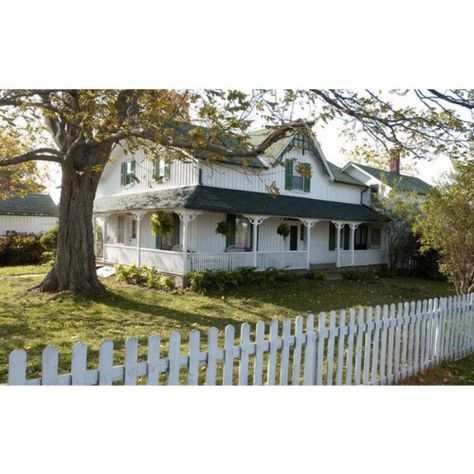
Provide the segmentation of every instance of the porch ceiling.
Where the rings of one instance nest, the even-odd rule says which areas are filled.
[[[271,194],[204,186],[187,187],[133,194],[113,196],[108,196],[96,199],[94,206],[94,213],[106,213],[124,211],[166,209],[173,209],[180,208],[219,212],[245,214],[252,214],[287,217],[301,217],[331,220],[373,222],[387,221],[388,219],[367,206],[361,205],[279,195],[274,198]]]

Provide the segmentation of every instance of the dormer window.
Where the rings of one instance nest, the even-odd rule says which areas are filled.
[[[136,175],[136,163],[135,159],[130,161],[122,162],[121,167],[121,186],[127,186],[139,181]]]
[[[295,135],[293,139],[292,145],[300,149],[301,149],[302,154],[304,155],[305,151],[309,151],[314,152],[314,145],[312,140],[308,137],[304,135]]]
[[[311,176],[311,165],[308,163],[295,163],[295,160],[289,159],[285,161],[285,189],[290,190],[298,190],[306,192],[310,192]]]
[[[373,200],[377,198],[378,196],[379,190],[379,186],[377,185],[371,185],[370,188],[371,199]]]

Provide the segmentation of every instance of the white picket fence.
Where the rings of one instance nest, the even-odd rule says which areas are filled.
[[[202,350],[200,332],[196,330],[190,331],[186,353],[183,353],[180,332],[170,334],[166,355],[161,356],[160,335],[152,335],[148,341],[147,360],[138,361],[138,340],[134,336],[126,339],[124,365],[114,365],[114,346],[112,341],[106,340],[100,345],[98,369],[87,369],[87,345],[82,343],[74,345],[71,361],[71,374],[58,374],[59,355],[56,346],[48,346],[43,350],[41,378],[26,379],[27,355],[23,349],[12,350],[9,360],[9,385],[109,385],[115,382],[133,386],[138,383],[176,385],[180,384],[235,385],[289,385],[333,385],[371,385],[392,384],[446,360],[456,360],[474,352],[474,294],[381,306],[319,314],[316,328],[314,315],[296,317],[293,328],[292,319],[286,319],[281,323],[274,319],[269,326],[269,333],[264,322],[258,322],[253,335],[248,322],[240,326],[240,340],[236,342],[235,328],[229,324],[225,329],[223,346],[219,348],[218,329],[210,328],[207,335],[207,348]]]

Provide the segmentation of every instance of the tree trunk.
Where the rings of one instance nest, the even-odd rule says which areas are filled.
[[[61,195],[59,207],[59,228],[56,260],[51,270],[41,284],[37,287],[39,291],[50,292],[69,290],[76,292],[87,291],[103,291],[103,287],[97,277],[95,259],[93,225],[93,204],[97,187],[102,171],[102,166],[110,155],[106,151],[96,148],[80,148],[75,155],[62,164],[62,180]]]

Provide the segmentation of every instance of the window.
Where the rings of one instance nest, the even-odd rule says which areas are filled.
[[[379,189],[378,185],[371,185],[370,188],[370,192],[371,200],[373,201],[377,199],[378,197]]]
[[[305,152],[306,151],[312,151],[314,154],[314,145],[312,140],[306,136],[304,135],[295,135],[292,141],[292,146],[299,147],[297,148],[301,149],[303,156]]]
[[[304,224],[301,224],[300,227],[300,240],[303,241],[305,240],[305,228]]]
[[[179,245],[180,241],[180,220],[177,214],[173,213],[173,229],[170,233],[163,236],[156,236],[155,241],[155,248],[163,250],[171,250],[175,245]]]
[[[131,239],[136,239],[137,237],[137,221],[136,219],[132,219],[131,226]]]
[[[153,163],[153,179],[159,182],[170,179],[170,163],[160,157],[156,157]]]
[[[227,214],[227,221],[231,227],[231,234],[227,238],[226,247],[233,245],[240,247],[249,252],[252,248],[252,241],[253,227],[250,223],[247,218],[239,215]]]
[[[350,229],[348,225],[344,225],[340,231],[340,235],[339,250],[350,250]],[[337,230],[334,224],[331,221],[329,224],[329,250],[333,252],[336,248],[336,242]]]
[[[136,160],[131,160],[133,161],[122,162],[121,167],[121,186],[127,186],[133,184],[139,180],[136,176]]]
[[[367,236],[368,232],[367,226],[363,225],[361,225],[356,229],[355,238],[355,250],[366,250],[367,248]]]
[[[285,162],[285,189],[292,190],[300,190],[306,192],[310,192],[311,176],[311,165],[308,163],[303,163],[295,164],[295,160],[287,159]]]
[[[372,228],[371,231],[371,245],[374,246],[380,246],[381,242],[381,229],[379,228]]]

